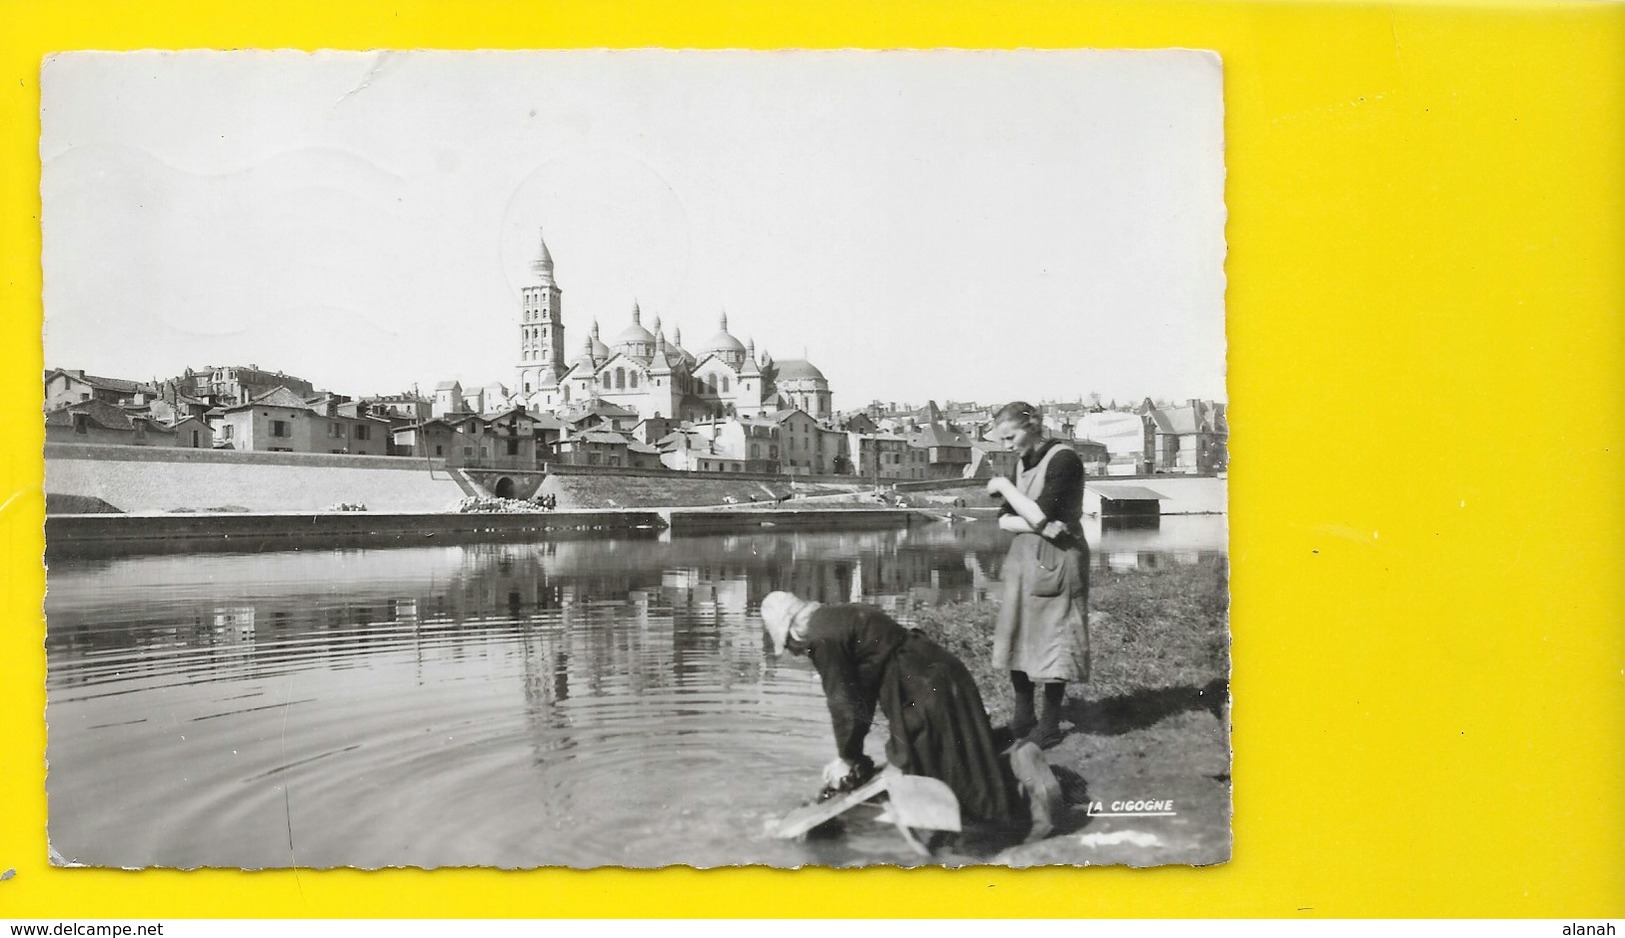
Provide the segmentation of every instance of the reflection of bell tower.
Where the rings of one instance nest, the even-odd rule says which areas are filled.
[[[522,288],[521,352],[519,363],[519,390],[526,395],[543,387],[556,385],[559,376],[564,370],[562,308],[562,292],[554,281],[554,264],[544,238],[539,242],[539,256],[530,264],[537,277],[537,283]]]

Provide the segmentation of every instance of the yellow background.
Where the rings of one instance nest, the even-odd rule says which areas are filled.
[[[631,3],[225,2],[70,3],[0,0],[0,331],[0,871],[0,916],[1012,915],[1017,916],[1625,916],[1625,224],[1625,4],[1439,4],[1004,2]],[[1233,564],[1235,855],[1225,867],[1195,870],[570,872],[130,872],[51,869],[45,855],[40,446],[38,63],[52,50],[158,47],[572,47],[1201,47],[1223,54],[1226,99]]]

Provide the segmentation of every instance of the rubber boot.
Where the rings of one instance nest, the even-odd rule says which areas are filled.
[[[1047,749],[1059,743],[1065,735],[1060,726],[1060,713],[1065,695],[1065,684],[1061,682],[1046,682],[1043,686],[1043,700],[1034,728],[1026,735],[1025,739],[1042,749]]]
[[[1014,692],[1014,705],[1013,714],[1010,724],[1010,731],[1013,739],[1018,741],[1030,734],[1039,723],[1035,710],[1034,694],[1035,690],[1034,684],[1022,671],[1011,671],[1011,681]]]

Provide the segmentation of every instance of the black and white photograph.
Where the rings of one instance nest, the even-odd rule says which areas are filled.
[[[48,837],[54,865],[110,868],[1111,866],[1218,865],[1232,856],[1223,65],[1207,50],[649,51],[80,51],[49,56],[41,69]]]

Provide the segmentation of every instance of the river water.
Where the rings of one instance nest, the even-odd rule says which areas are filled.
[[[921,605],[981,597],[995,588],[1002,537],[987,523],[894,531],[577,539],[429,547],[51,559],[46,606],[49,831],[53,848],[69,862],[122,867],[627,866],[913,862],[893,831],[855,824],[850,837],[796,844],[766,837],[767,824],[816,790],[818,768],[834,754],[821,692],[806,661],[768,659],[755,609],[766,592],[786,588],[819,600],[877,602],[906,624]],[[1096,566],[1124,567],[1184,562],[1225,549],[1223,516],[1167,517],[1157,531],[1090,531]]]

